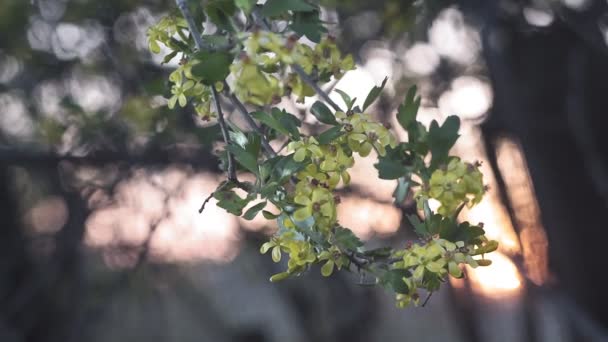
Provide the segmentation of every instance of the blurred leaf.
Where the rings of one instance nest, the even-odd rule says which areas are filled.
[[[252,10],[255,5],[256,5],[257,1],[258,0],[234,0],[236,6],[242,10],[247,14],[249,14]]]
[[[288,11],[297,12],[307,12],[315,10],[316,8],[310,4],[302,0],[268,0],[264,5],[261,11],[262,15],[269,17],[278,16],[287,13]]]
[[[333,125],[337,125],[338,123],[335,118],[330,109],[323,103],[317,100],[311,107],[310,111],[317,120],[323,123]]]
[[[233,0],[208,0],[206,5],[204,6],[208,17],[214,24],[223,29],[232,30],[232,27],[230,23],[230,17],[234,15],[237,8]]]
[[[400,177],[399,179],[398,177],[398,183],[393,194],[394,199],[395,197],[395,204],[400,205],[405,199],[409,191],[410,186],[409,177],[408,178],[404,177]]]
[[[405,294],[409,292],[409,288],[404,281],[403,278],[408,278],[412,276],[409,270],[403,269],[393,269],[385,272],[379,280],[380,284],[384,286],[387,290],[391,290],[396,293],[400,293]]]
[[[417,87],[415,86],[410,87],[407,94],[403,104],[399,106],[397,116],[397,118],[400,124],[405,130],[409,132],[410,128],[410,124],[416,120],[417,113],[420,105],[421,100],[421,96],[416,96]]]
[[[386,84],[388,77],[385,77],[380,87],[376,86],[373,87],[368,94],[364,102],[362,110],[365,111],[378,97],[381,93]]]
[[[172,52],[168,54],[164,57],[162,63],[161,61],[161,65],[165,64],[169,62],[177,55],[178,51],[172,51]]]
[[[449,116],[441,127],[434,119],[431,123],[428,134],[428,145],[432,155],[431,167],[435,168],[440,165],[447,162],[449,150],[452,148],[459,136],[458,132],[460,125],[460,119],[456,116]]]
[[[318,43],[321,41],[321,35],[327,33],[327,29],[319,19],[319,12],[316,10],[312,11],[306,12],[298,12],[294,13],[293,17],[292,22],[288,27],[300,36],[304,36],[313,42]]]
[[[414,228],[416,233],[420,236],[425,236],[429,235],[429,233],[425,224],[421,222],[417,215],[407,215],[407,218]]]
[[[234,130],[234,129],[229,131],[229,135],[231,142],[232,142],[238,145],[243,148],[245,148],[248,143],[248,139],[244,132],[240,130]]]
[[[380,247],[382,248],[378,248],[366,251],[364,253],[366,256],[377,257],[385,258],[390,257],[393,251],[394,250],[390,247]]]
[[[346,228],[340,227],[336,227],[334,234],[335,244],[343,248],[350,250],[355,250],[359,247],[363,246],[363,244],[359,238],[350,230]]]
[[[202,78],[202,82],[208,85],[212,85],[217,82],[224,81],[230,72],[229,68],[233,60],[233,56],[226,52],[216,52],[200,51],[195,54],[195,58],[201,62],[192,66],[192,75]]]

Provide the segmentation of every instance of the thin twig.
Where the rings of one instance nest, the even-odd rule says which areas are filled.
[[[329,96],[323,89],[321,89],[319,85],[304,71],[300,65],[296,64],[291,65],[292,68],[304,82],[311,86],[320,97],[336,111],[343,111]]]
[[[201,207],[199,210],[199,213],[202,213],[204,210],[206,205],[211,199],[215,195],[215,191],[214,191],[206,198]]]
[[[230,88],[226,81],[224,81],[224,90],[226,95],[237,109],[242,115],[251,129],[252,129],[261,136],[261,142],[264,149],[269,156],[273,157],[277,154],[266,139],[261,129],[255,122],[242,102],[237,98],[235,94],[231,92]]]
[[[210,47],[206,46],[198,29],[196,26],[193,16],[191,15],[187,5],[187,0],[175,0],[177,6],[180,10],[184,18],[187,22],[190,31],[194,39],[196,46],[199,51],[210,48]]]
[[[223,113],[219,99],[219,95],[215,87],[216,86],[211,86],[212,91],[212,95],[218,115],[218,120],[224,141],[226,142],[227,164],[228,181],[237,181],[234,158],[232,154],[228,149],[230,143],[230,139],[227,128]]]
[[[193,18],[189,11],[186,0],[176,0],[176,3],[187,23],[190,31],[194,39],[196,47],[200,51],[204,50],[206,47],[202,39],[201,34],[196,26]],[[211,86],[212,94],[218,116],[218,120],[222,133],[224,141],[228,147],[230,144],[230,139],[219,100],[219,96],[215,87],[216,86]],[[227,172],[229,181],[237,181],[234,159],[234,157],[227,148]]]
[[[428,302],[430,299],[433,293],[434,292],[429,292],[429,293],[426,298],[422,305],[420,306],[425,307]]]
[[[281,146],[277,152],[278,153],[279,153],[291,142],[288,138]]]

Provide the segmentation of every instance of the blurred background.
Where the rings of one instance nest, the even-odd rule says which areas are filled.
[[[608,95],[608,4],[599,0],[528,0],[326,1],[322,15],[344,51],[354,54],[358,69],[327,86],[363,99],[371,87],[389,75],[386,91],[372,109],[377,118],[398,127],[393,114],[409,86],[417,84],[424,100],[418,118],[427,124],[453,114],[462,117],[461,138],[452,152],[469,161],[480,160],[490,190],[482,204],[462,214],[463,219],[484,223],[488,236],[502,242],[491,267],[467,271],[467,279],[447,283],[424,308],[396,309],[392,296],[379,289],[358,286],[356,276],[343,272],[324,280],[316,269],[299,278],[273,285],[267,278],[285,267],[258,253],[259,246],[277,227],[262,220],[244,221],[215,208],[213,199],[201,215],[198,209],[223,178],[214,154],[219,128],[199,120],[188,107],[170,111],[166,106],[166,79],[175,64],[160,65],[161,57],[147,52],[146,29],[175,6],[171,0],[1,0],[0,9],[0,341],[530,341],[607,341],[608,307],[606,259],[608,204]],[[410,200],[399,208],[392,203],[393,182],[376,180],[372,157],[357,162],[351,187],[341,190],[340,221],[371,245],[402,245],[413,233],[404,215],[416,209]],[[315,132],[322,128],[306,110],[314,100],[301,105],[286,99],[280,105],[304,120],[304,131]],[[406,140],[406,133],[395,128],[395,134]],[[239,125],[238,114],[229,118]]]

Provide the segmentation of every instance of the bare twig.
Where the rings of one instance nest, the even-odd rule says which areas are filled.
[[[195,44],[198,50],[200,51],[206,48],[201,35],[188,8],[186,0],[176,0],[176,3],[187,23],[191,33],[194,38]],[[230,143],[230,139],[224,118],[220,103],[218,94],[215,86],[211,86],[212,94],[218,115],[218,120],[222,133],[223,139],[228,147]],[[231,181],[237,181],[234,158],[227,148],[227,167],[228,179]]]
[[[234,158],[232,154],[228,149],[228,147],[230,144],[230,139],[227,128],[223,113],[219,99],[219,95],[215,87],[216,86],[212,86],[212,95],[218,115],[218,123],[219,123],[223,138],[226,144],[227,161],[227,165],[228,181],[237,181]]]
[[[421,306],[424,307],[425,307],[428,302],[433,294],[433,292],[429,292],[425,300]]]
[[[206,46],[198,29],[196,26],[193,16],[191,15],[187,5],[187,0],[175,0],[177,6],[180,10],[184,18],[187,22],[190,31],[194,39],[196,46],[199,51],[210,48],[210,47]]]
[[[321,89],[319,85],[304,71],[300,65],[296,64],[291,65],[292,68],[304,82],[311,86],[320,97],[336,111],[343,111],[329,96],[323,89]]]
[[[199,210],[199,213],[202,213],[204,210],[206,205],[211,199],[215,195],[215,191],[214,191],[206,198],[201,207]]]
[[[243,116],[249,126],[261,136],[261,142],[264,149],[269,156],[273,157],[277,154],[266,139],[261,129],[255,122],[242,102],[237,98],[235,94],[231,92],[229,85],[224,80],[224,90],[226,95],[237,109]]]

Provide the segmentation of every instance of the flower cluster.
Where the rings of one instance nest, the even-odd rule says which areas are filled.
[[[396,252],[394,255],[402,260],[391,265],[393,269],[399,269],[408,270],[409,276],[402,277],[402,281],[406,284],[407,291],[401,293],[397,293],[397,306],[404,307],[413,302],[417,304],[420,289],[428,290],[429,286],[428,282],[436,279],[445,277],[448,274],[456,278],[460,278],[463,276],[461,265],[466,264],[474,268],[479,266],[478,260],[473,259],[473,254],[474,246],[466,246],[464,241],[451,242],[436,235],[423,244],[414,244],[403,250]],[[481,259],[483,265],[489,265],[489,260]]]
[[[338,90],[348,109],[342,111],[336,103],[328,101],[334,111],[319,100],[312,106],[311,113],[322,123],[333,126],[317,136],[307,135],[300,131],[302,120],[280,108],[268,108],[293,93],[299,102],[319,91],[318,85],[343,76],[346,71],[354,69],[354,59],[340,52],[333,37],[322,36],[318,18],[298,34],[312,35],[317,44],[305,45],[293,32],[303,28],[295,12],[307,11],[306,18],[317,13],[313,4],[284,10],[282,2],[268,2],[263,5],[261,22],[245,3],[236,3],[223,9],[228,17],[238,14],[248,22],[243,32],[231,20],[214,22],[213,15],[201,13],[197,17],[212,21],[218,28],[218,34],[196,36],[195,20],[168,15],[148,31],[150,51],[160,53],[162,43],[173,51],[165,57],[164,63],[181,54],[179,66],[169,75],[170,87],[169,108],[185,107],[189,102],[204,121],[218,116],[225,145],[225,168],[229,177],[209,196],[218,200],[217,205],[249,221],[261,213],[267,220],[276,220],[279,230],[259,249],[262,254],[270,251],[274,263],[287,259],[287,269],[270,277],[273,282],[301,274],[316,264],[324,277],[344,268],[374,275],[376,283],[395,292],[398,307],[419,303],[420,291],[433,292],[449,277],[463,278],[462,266],[486,266],[491,263],[483,256],[499,247],[497,242],[488,240],[481,225],[473,226],[467,222],[457,223],[455,214],[465,205],[472,206],[480,201],[485,191],[479,164],[469,164],[447,154],[458,136],[459,118],[450,116],[441,127],[435,121],[428,130],[415,119],[421,99],[415,97],[415,87],[410,90],[397,114],[398,123],[408,132],[408,142],[398,142],[388,128],[375,120],[365,111],[378,97],[386,82],[371,89],[361,108],[347,93]],[[422,240],[403,249],[384,248],[366,250],[362,241],[350,230],[341,226],[337,220],[338,187],[349,185],[351,178],[349,171],[355,164],[355,156],[368,157],[374,149],[380,161],[375,166],[381,179],[398,180],[394,196],[397,203],[401,203],[412,190],[425,217],[408,217]],[[242,111],[247,119],[260,121],[251,132],[244,132],[224,118],[220,101],[210,104],[215,91],[228,96],[241,109],[248,105],[259,108],[254,112]],[[288,22],[287,29],[281,32],[262,31],[257,25],[280,17]],[[287,138],[287,154],[276,153],[269,143],[276,138]],[[237,173],[245,169],[255,177],[253,182],[239,181]],[[433,213],[427,203],[431,198],[441,203],[437,213]],[[244,198],[234,192],[235,187],[247,193]],[[278,213],[263,209],[271,203]],[[188,16],[188,8],[179,8],[184,16]],[[259,202],[244,210],[252,202]]]
[[[354,62],[352,56],[342,56],[333,39],[325,38],[320,43],[313,47],[300,43],[297,36],[284,37],[272,32],[258,30],[251,33],[243,33],[240,38],[244,41],[244,50],[239,59],[230,69],[235,76],[234,90],[238,97],[244,102],[262,106],[268,103],[273,103],[285,95],[293,94],[297,96],[297,101],[302,102],[306,96],[313,96],[315,93],[313,89],[303,81],[299,75],[287,67],[295,64],[300,66],[308,75],[316,75],[320,81],[329,81],[331,75],[339,80],[346,71],[354,69]]]
[[[485,192],[485,188],[483,183],[482,174],[479,169],[480,163],[473,164],[462,162],[458,157],[452,157],[450,161],[446,167],[435,170],[432,174],[427,188],[421,190],[417,197],[419,207],[422,207],[422,202],[429,198],[436,199],[442,205],[438,208],[438,212],[443,215],[449,215],[455,212],[459,205],[466,203],[469,207],[480,202]]]
[[[317,255],[312,245],[308,242],[301,239],[297,239],[295,232],[291,231],[275,236],[270,241],[263,244],[260,249],[260,253],[264,254],[272,248],[272,260],[279,263],[283,251],[289,255],[288,268],[285,272],[279,273],[275,275],[271,278],[271,281],[277,281],[282,280],[291,275],[302,273],[311,264],[317,260]]]
[[[336,118],[340,119],[343,124],[343,128],[346,132],[346,141],[351,150],[357,152],[363,157],[368,156],[372,149],[375,149],[380,156],[386,155],[386,146],[394,147],[398,144],[396,138],[390,133],[388,129],[381,124],[372,120],[369,114],[365,113],[343,112],[336,112]]]

